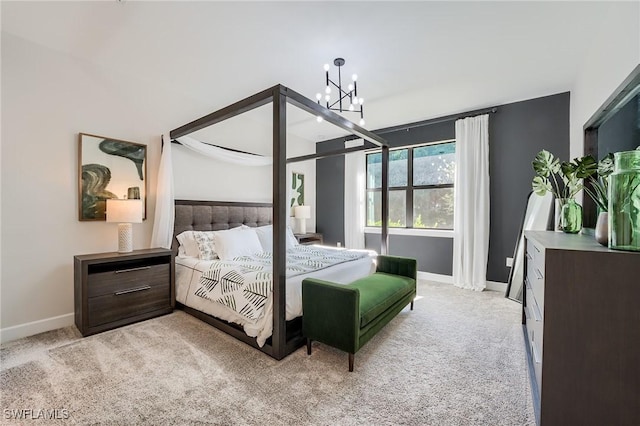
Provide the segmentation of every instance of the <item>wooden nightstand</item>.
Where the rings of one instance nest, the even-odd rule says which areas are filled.
[[[323,238],[322,234],[318,233],[306,233],[304,234],[294,234],[294,235],[298,241],[298,243],[302,245],[321,244],[323,243]]]
[[[154,249],[136,250],[130,253],[105,253],[74,256],[74,292],[75,324],[82,334],[86,336],[171,312],[175,305],[174,278],[174,264],[172,250],[156,248]]]

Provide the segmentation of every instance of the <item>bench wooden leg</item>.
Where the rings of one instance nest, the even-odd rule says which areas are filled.
[[[312,340],[308,338],[307,339],[307,354],[310,355],[311,355]]]
[[[414,306],[414,302],[412,299],[410,306],[410,310],[413,310]]]
[[[353,353],[349,353],[349,372],[353,372],[354,366],[354,355]]]

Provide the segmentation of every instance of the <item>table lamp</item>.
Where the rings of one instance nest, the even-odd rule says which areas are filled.
[[[142,223],[142,200],[138,199],[107,199],[106,204],[106,221],[112,223],[118,223],[118,253],[127,253],[133,251],[133,240],[132,223]]]
[[[300,233],[305,235],[306,231],[306,219],[311,218],[311,210],[310,206],[303,205],[299,206],[294,206],[294,217],[300,221]]]

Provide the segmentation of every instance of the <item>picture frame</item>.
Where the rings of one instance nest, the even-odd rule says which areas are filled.
[[[143,144],[85,133],[79,133],[78,140],[78,180],[79,196],[78,201],[79,221],[106,221],[106,200],[115,198],[120,199],[130,198],[143,200],[143,219],[146,219],[147,177],[147,146]]]
[[[291,185],[290,200],[290,204],[291,216],[293,216],[294,207],[304,205],[304,175],[305,174],[293,171],[292,174]]]

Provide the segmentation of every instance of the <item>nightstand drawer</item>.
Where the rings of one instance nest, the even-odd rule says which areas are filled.
[[[136,287],[132,287],[96,297],[89,298],[88,302],[89,320],[89,327],[93,327],[114,321],[120,320],[147,312],[170,307],[170,291],[167,281],[163,285],[157,285],[153,286],[141,284]]]
[[[167,287],[170,275],[170,264],[162,264],[160,265],[121,265],[116,269],[108,272],[90,273],[88,277],[87,288],[89,298],[111,294],[121,291],[125,291],[130,289],[147,285],[152,287],[164,285]]]
[[[302,245],[323,244],[323,235],[319,233],[307,233],[305,234],[294,234],[299,244]]]

